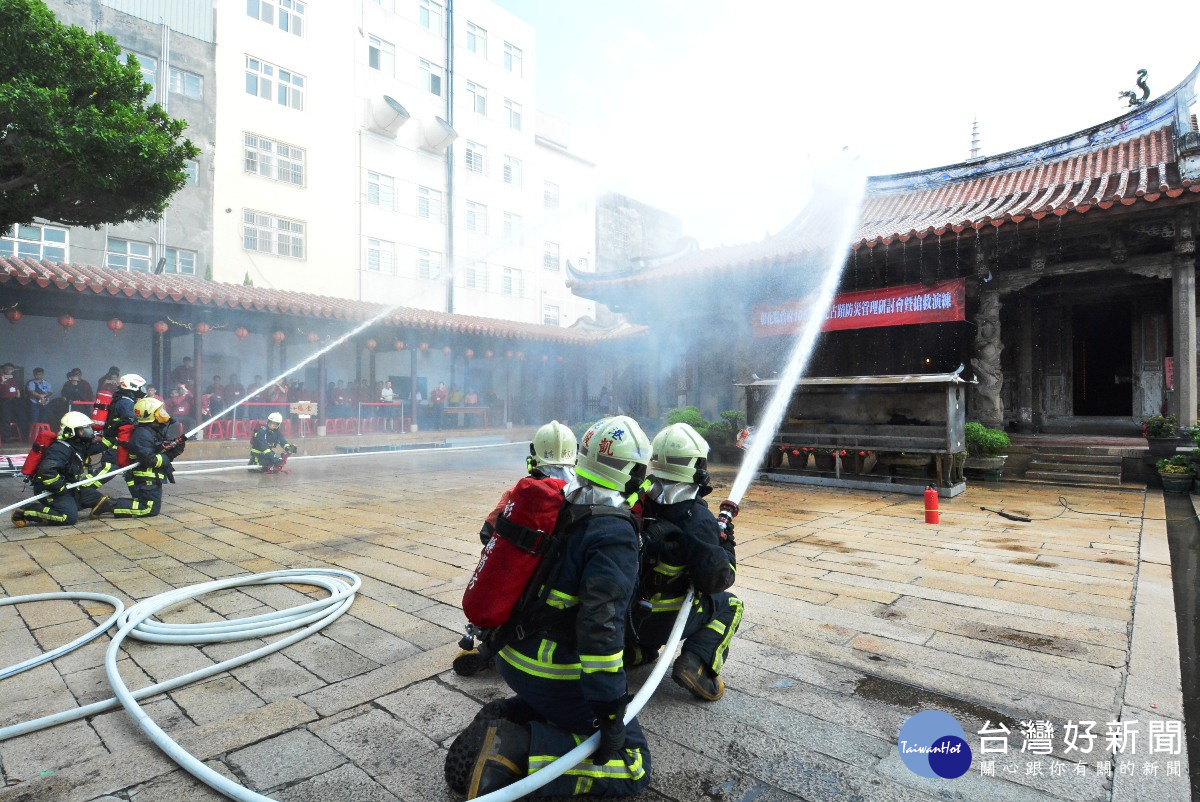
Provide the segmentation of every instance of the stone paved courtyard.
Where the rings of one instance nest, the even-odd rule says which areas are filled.
[[[976,488],[943,503],[941,525],[924,525],[920,497],[757,482],[745,497],[737,524],[740,594],[747,611],[724,674],[729,692],[717,703],[700,705],[668,679],[641,715],[653,749],[654,780],[640,800],[1187,800],[1187,756],[1168,749],[1151,754],[1150,727],[1182,720],[1177,647],[1164,522],[1161,495],[1011,484]],[[499,494],[522,473],[525,442],[475,451],[407,452],[293,463],[291,476],[226,473],[184,476],[166,490],[165,515],[146,521],[100,521],[59,529],[0,527],[0,596],[69,590],[111,593],[130,603],[167,590],[216,578],[288,568],[339,567],[363,577],[362,591],[348,613],[320,633],[260,661],[145,702],[146,711],[191,753],[254,790],[280,800],[454,800],[441,778],[444,749],[484,702],[505,693],[497,677],[460,678],[449,670],[463,622],[458,600],[478,553],[478,525]],[[180,771],[119,710],[0,743],[1,800],[183,802],[224,798]],[[52,663],[0,682],[0,727],[111,696],[103,673],[106,637]],[[48,602],[0,608],[0,663],[9,664],[67,642],[110,614],[102,603]],[[971,770],[956,780],[924,779],[904,766],[896,749],[900,727],[910,715],[937,708],[959,719],[975,756]],[[256,642],[193,647],[126,643],[121,664],[126,683],[136,688],[248,651]],[[209,620],[291,607],[314,588],[266,587],[223,591],[165,612],[168,621]],[[1091,754],[1067,750],[1064,723],[1097,721]],[[1113,720],[1136,732],[1136,754],[1111,754],[1103,736]],[[1007,753],[979,751],[984,724],[1008,726]],[[1051,754],[1023,736],[1022,721],[1052,723]],[[0,478],[0,506],[19,499],[18,482]],[[725,470],[711,499],[724,499],[734,475]],[[1025,515],[1031,523],[1010,521],[980,506]]]

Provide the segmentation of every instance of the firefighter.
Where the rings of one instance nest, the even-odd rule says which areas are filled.
[[[141,398],[134,405],[136,423],[127,448],[131,459],[136,462],[127,479],[131,497],[114,502],[108,501],[93,509],[92,516],[97,517],[109,511],[117,518],[135,518],[156,516],[161,513],[163,480],[174,482],[172,462],[183,453],[185,442],[182,437],[167,443],[164,431],[171,418],[161,399]]]
[[[652,767],[647,742],[638,721],[622,722],[628,698],[623,660],[625,617],[638,581],[638,532],[630,508],[643,482],[651,443],[634,420],[621,415],[593,423],[579,445],[575,479],[566,487],[563,513],[576,520],[566,531],[565,551],[552,581],[544,614],[550,621],[501,647],[498,654],[498,669],[517,697],[487,704],[450,748],[445,775],[453,788],[458,777],[457,758],[477,752],[464,786],[469,799],[491,792],[542,768],[574,748],[580,740],[599,730],[599,745],[593,756],[535,792],[539,796],[629,796],[648,786]]]
[[[109,407],[108,415],[103,428],[102,441],[105,448],[97,475],[104,476],[117,468],[117,441],[120,427],[124,425],[136,425],[136,419],[134,409],[136,402],[145,396],[146,381],[141,375],[131,373],[120,376],[117,389],[113,392]]]
[[[46,449],[30,482],[38,492],[50,492],[50,496],[12,513],[11,519],[15,526],[24,528],[27,524],[44,525],[72,525],[77,522],[80,509],[92,508],[104,498],[95,488],[97,482],[67,491],[66,486],[91,476],[88,470],[88,458],[104,448],[96,440],[91,418],[81,412],[71,411],[62,416],[57,437]]]
[[[644,503],[642,564],[637,599],[631,613],[625,656],[626,669],[652,661],[667,641],[689,584],[696,592],[683,633],[683,649],[672,668],[672,679],[699,700],[716,701],[724,694],[724,684],[719,675],[743,614],[742,600],[727,591],[737,576],[732,524],[728,525],[726,538],[722,540],[716,519],[702,498],[711,492],[707,470],[708,443],[687,423],[675,423],[661,430],[652,442],[648,475],[653,482]]]
[[[281,471],[285,466],[289,455],[296,453],[297,447],[287,442],[281,430],[283,419],[281,413],[273,412],[268,415],[267,424],[255,430],[251,442],[251,454],[249,464],[260,466],[263,473],[273,473]],[[278,447],[282,450],[282,454],[276,454],[274,449]]]
[[[538,478],[556,478],[569,482],[575,478],[575,463],[577,455],[577,440],[572,430],[555,419],[538,429],[530,445],[530,454],[526,459],[528,475]],[[472,676],[494,667],[494,656],[484,657],[476,647],[461,652],[454,658],[452,665],[455,672],[463,676]],[[509,499],[511,489],[505,491],[497,505],[488,516],[480,531],[481,542],[485,547],[495,531],[495,522]]]

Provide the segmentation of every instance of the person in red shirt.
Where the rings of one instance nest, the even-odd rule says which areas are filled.
[[[187,384],[194,387],[195,379],[195,374],[191,357],[183,357],[181,365],[177,366],[171,373],[171,379],[174,384]]]
[[[433,390],[430,394],[430,401],[433,408],[434,422],[434,428],[439,429],[444,429],[444,413],[445,405],[448,395],[444,382],[439,382],[438,387]]]
[[[179,422],[184,426],[185,430],[189,430],[195,426],[195,420],[193,416],[193,407],[192,396],[183,383],[170,391],[170,396],[165,404],[171,418]]]

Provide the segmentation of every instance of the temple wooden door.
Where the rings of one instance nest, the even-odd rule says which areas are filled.
[[[1162,312],[1143,309],[1134,321],[1134,362],[1133,366],[1134,400],[1133,416],[1137,421],[1160,413],[1164,407],[1165,374],[1164,365],[1167,337],[1166,317]]]

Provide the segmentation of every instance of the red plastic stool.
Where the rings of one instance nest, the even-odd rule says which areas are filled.
[[[53,428],[47,423],[40,422],[31,424],[29,439],[31,443],[36,440],[38,434],[44,431],[53,431]]]

